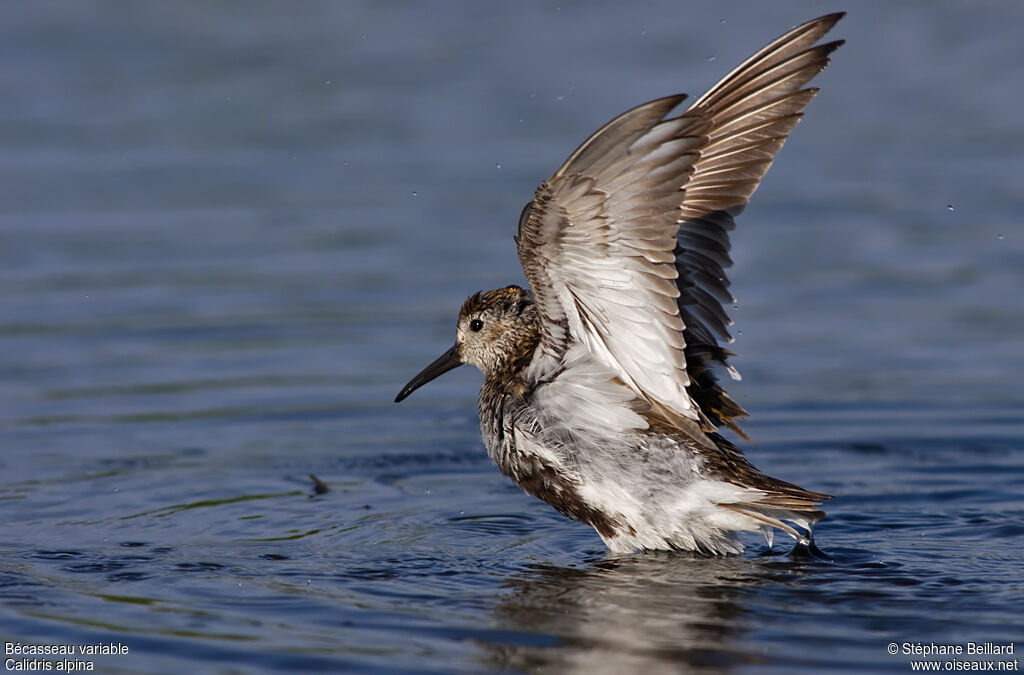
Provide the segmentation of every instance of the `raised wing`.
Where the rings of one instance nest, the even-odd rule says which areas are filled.
[[[715,361],[726,365],[727,352],[719,346],[715,335],[730,340],[722,302],[732,301],[724,269],[730,265],[728,231],[734,228],[732,217],[742,210],[816,90],[801,88],[828,64],[828,55],[840,42],[811,46],[843,16],[835,13],[799,26],[755,54],[682,114],[669,117],[686,96],[679,95],[648,102],[612,120],[583,143],[550,179],[541,185],[521,216],[517,241],[519,256],[541,314],[543,336],[530,371],[538,380],[556,372],[568,347],[580,342],[640,396],[662,411],[696,421],[733,425],[732,418],[745,413],[720,388],[708,366]]]

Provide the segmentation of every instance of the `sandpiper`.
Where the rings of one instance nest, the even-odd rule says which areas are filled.
[[[829,56],[843,41],[816,44],[845,14],[835,12],[800,25],[757,52],[681,113],[673,114],[687,96],[681,93],[645,103],[613,119],[586,140],[537,191],[520,215],[516,245],[530,290],[513,285],[470,296],[460,310],[455,345],[416,376],[397,394],[396,403],[425,383],[465,362],[477,366],[486,376],[479,395],[479,420],[488,453],[504,474],[566,516],[593,526],[612,552],[677,548],[719,554],[742,552],[739,532],[762,530],[770,548],[774,527],[809,545],[813,524],[825,515],[818,507],[828,496],[762,474],[717,430],[723,426],[745,437],[735,420],[747,414],[722,388],[712,368],[722,368],[739,380],[719,339],[732,342],[722,304],[733,302],[724,268],[730,266],[728,233],[817,89],[804,86],[829,64]]]

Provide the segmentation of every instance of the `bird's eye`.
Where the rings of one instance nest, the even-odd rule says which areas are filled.
[[[484,325],[482,320],[478,319],[473,319],[469,325],[470,330],[476,332],[480,331]]]

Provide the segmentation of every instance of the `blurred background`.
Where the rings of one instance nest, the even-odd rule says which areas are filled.
[[[721,3],[268,2],[87,3],[56,0],[5,4],[0,10],[0,471],[1,632],[25,642],[123,640],[133,651],[104,667],[175,672],[182,668],[484,670],[541,667],[735,670],[905,669],[905,661],[886,655],[876,620],[932,638],[1011,624],[1024,523],[1019,494],[1024,443],[1024,239],[1020,227],[1024,178],[1024,128],[1021,124],[1024,4],[1003,2]],[[486,458],[474,417],[478,372],[461,368],[395,406],[390,402],[403,383],[451,344],[458,307],[471,292],[523,281],[512,238],[521,208],[578,143],[615,115],[645,100],[683,91],[697,97],[755,50],[797,23],[842,8],[851,12],[828,37],[848,40],[814,84],[822,88],[743,216],[733,238],[734,362],[745,378],[729,390],[750,413],[751,458],[770,474],[838,495],[820,542],[856,568],[887,559],[893,596],[870,596],[850,566],[812,578],[848,590],[846,616],[830,633],[815,619],[820,596],[784,584],[754,556],[682,573],[679,562],[650,557],[618,568],[602,558],[600,539],[508,485]],[[587,598],[622,582],[627,600],[601,606],[601,631],[574,605],[575,625],[542,621],[566,596]],[[798,656],[811,625],[840,662]],[[677,616],[711,585],[729,607]],[[652,640],[646,652],[610,642],[618,627],[639,627],[632,640]],[[644,622],[651,607],[675,619],[663,634]],[[333,486],[328,495],[308,500],[310,472]],[[668,606],[657,601],[693,578],[702,580]],[[932,597],[918,586],[937,575],[952,575]],[[929,564],[918,558],[923,541],[939,548]],[[972,595],[949,595],[958,578]],[[720,626],[712,635],[679,627]]]

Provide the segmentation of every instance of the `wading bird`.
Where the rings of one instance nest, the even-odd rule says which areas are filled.
[[[455,346],[414,377],[398,394],[396,403],[430,380],[463,363],[478,366],[485,378],[479,397],[480,425],[488,453],[504,474],[566,516],[593,526],[612,552],[680,548],[716,554],[742,551],[737,533],[762,530],[770,546],[776,528],[809,545],[812,525],[825,514],[817,508],[826,496],[760,473],[717,429],[722,426],[742,434],[735,420],[747,413],[724,391],[712,369],[719,366],[738,378],[719,339],[731,341],[722,304],[733,301],[724,269],[730,265],[728,232],[817,90],[805,85],[825,68],[841,41],[816,44],[844,14],[837,12],[800,25],[756,53],[685,110],[674,113],[687,96],[679,94],[645,103],[613,119],[586,140],[537,191],[521,215],[515,242],[530,289],[510,286],[472,295],[460,309]]]

